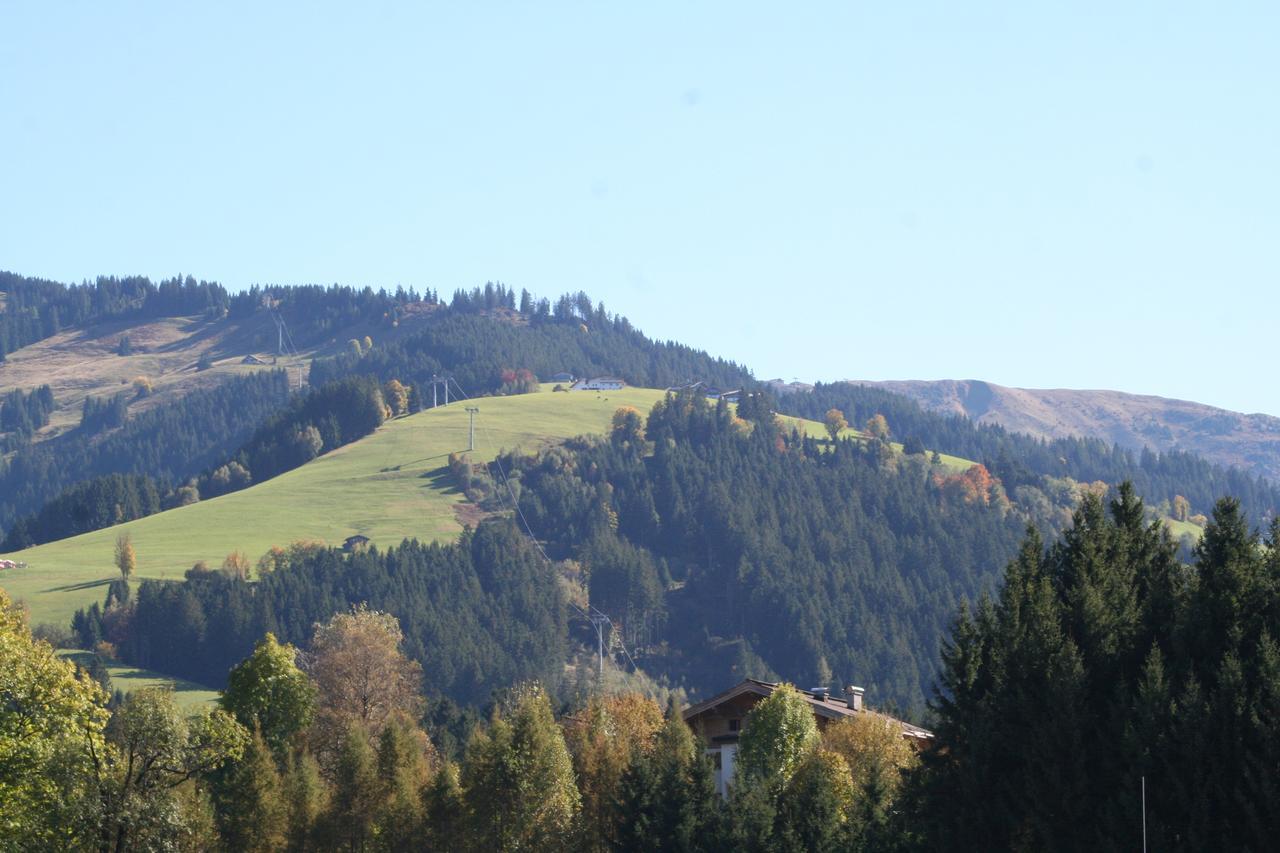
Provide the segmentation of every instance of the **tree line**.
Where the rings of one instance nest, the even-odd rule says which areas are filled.
[[[454,543],[443,545],[409,541],[385,551],[370,549],[353,553],[302,544],[266,556],[258,565],[257,580],[250,584],[242,572],[195,569],[180,584],[145,580],[127,602],[110,593],[105,611],[95,605],[75,619],[80,647],[93,649],[103,638],[112,643],[124,661],[215,686],[224,685],[230,665],[243,658],[265,632],[290,642],[304,642],[313,624],[362,601],[395,615],[403,626],[405,652],[434,673],[433,688],[457,702],[480,705],[497,689],[532,678],[557,686],[567,654],[567,606],[553,571],[507,519],[484,523]]]
[[[0,709],[0,788],[7,818],[0,825],[0,847],[70,850],[311,850],[812,851],[883,849],[904,781],[920,762],[894,723],[871,713],[818,731],[807,701],[785,684],[751,711],[745,722],[737,777],[727,801],[717,793],[710,760],[676,707],[633,692],[597,692],[573,706],[560,705],[535,681],[497,690],[483,719],[472,720],[463,743],[447,749],[421,691],[435,676],[403,653],[405,636],[395,616],[359,605],[311,625],[300,648],[265,633],[232,669],[216,707],[184,712],[167,690],[152,688],[109,699],[110,673],[80,669],[33,636],[0,590],[0,661],[22,687]]]
[[[311,381],[317,385],[346,375],[369,374],[385,382],[393,378],[425,386],[434,376],[451,375],[469,395],[499,392],[509,372],[524,369],[543,379],[564,371],[578,376],[613,375],[639,386],[662,388],[699,379],[734,388],[752,381],[747,369],[683,345],[650,340],[627,321],[581,295],[563,298],[544,313],[538,306],[551,302],[522,298],[521,303],[532,313],[520,314],[520,323],[476,314],[469,306],[495,301],[498,297],[454,300],[458,307],[426,321],[423,330],[359,354],[351,352],[312,361]]]
[[[197,314],[218,316],[226,310],[231,300],[222,285],[181,276],[155,283],[144,277],[99,277],[93,282],[72,285],[21,276],[0,270],[0,291],[5,294],[4,312],[0,312],[0,363],[7,354],[56,334],[66,328],[87,325],[111,319],[164,317]]]

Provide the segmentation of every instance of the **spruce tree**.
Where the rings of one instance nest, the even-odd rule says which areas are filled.
[[[215,810],[219,834],[227,849],[249,851],[273,851],[281,849],[285,844],[288,814],[282,785],[271,750],[259,729],[255,728],[240,760],[223,771],[215,786]]]

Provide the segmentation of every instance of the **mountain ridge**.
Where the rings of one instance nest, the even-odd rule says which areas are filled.
[[[1160,451],[1190,451],[1218,464],[1243,468],[1273,481],[1280,481],[1280,417],[1259,413],[1240,413],[1192,401],[1104,389],[1031,389],[1003,386],[986,380],[848,380],[852,384],[879,388],[911,398],[928,410],[967,417],[975,422],[997,424],[1009,430],[1044,438],[1094,436],[1137,451],[1145,447]]]

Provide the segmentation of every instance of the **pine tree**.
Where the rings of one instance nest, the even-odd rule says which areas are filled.
[[[375,817],[381,794],[374,750],[369,745],[365,731],[354,722],[349,725],[340,747],[334,772],[334,779],[329,809],[320,821],[322,834],[328,844],[352,850],[363,850],[372,841]]]
[[[620,787],[615,848],[624,851],[674,851],[680,853],[721,850],[726,844],[723,801],[716,791],[710,763],[676,709],[671,709],[651,752],[637,758],[624,774]]]
[[[375,818],[381,848],[393,851],[405,851],[418,849],[417,841],[424,833],[424,794],[430,775],[430,742],[422,731],[401,716],[388,721],[379,738],[377,752],[377,771],[381,790],[380,801]]]
[[[294,853],[299,853],[313,849],[317,826],[328,807],[328,790],[317,761],[308,751],[298,751],[292,755],[288,769],[283,778],[283,787],[287,813],[286,830],[286,849]]]
[[[218,831],[226,849],[250,851],[276,851],[285,845],[288,814],[282,785],[271,750],[260,732],[256,727],[241,759],[224,770],[215,787],[215,800]]]

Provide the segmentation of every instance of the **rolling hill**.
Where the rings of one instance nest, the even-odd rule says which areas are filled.
[[[217,567],[231,551],[240,551],[254,561],[271,547],[305,539],[340,545],[346,537],[361,534],[383,549],[406,538],[445,540],[457,536],[474,510],[454,484],[447,465],[449,453],[467,450],[469,425],[466,405],[477,406],[475,462],[490,462],[502,449],[532,449],[582,434],[604,434],[617,407],[630,406],[646,413],[664,392],[655,389],[631,388],[603,393],[544,391],[534,394],[479,399],[469,404],[456,403],[389,421],[369,437],[319,457],[308,464],[247,489],[111,527],[5,555],[28,565],[0,574],[0,585],[31,609],[33,623],[67,624],[75,610],[102,598],[106,584],[117,575],[112,561],[117,537],[127,532],[137,553],[137,577],[178,580],[198,560]],[[827,435],[821,423],[784,416],[814,438]],[[943,455],[943,468],[958,472],[973,463]]]
[[[1238,467],[1280,482],[1280,418],[1264,414],[1243,414],[1193,402],[1114,391],[1012,388],[977,380],[901,381],[865,382],[856,382],[904,395],[931,411],[964,415],[978,423],[996,423],[1010,430],[1046,438],[1090,435],[1134,450],[1149,447],[1158,451],[1190,451],[1220,465]]]
[[[468,447],[468,415],[460,403],[387,422],[374,435],[325,455],[300,468],[244,490],[9,555],[28,564],[0,577],[0,584],[31,607],[33,622],[67,622],[75,610],[101,598],[106,584],[114,575],[113,550],[117,535],[128,532],[136,549],[138,577],[177,579],[199,559],[217,567],[229,552],[239,550],[254,560],[271,547],[299,540],[320,540],[337,545],[350,535],[361,534],[384,547],[410,536],[425,540],[451,538],[463,530],[459,512],[466,500],[452,484],[447,467],[448,454]],[[475,461],[489,461],[502,449],[529,448],[581,434],[605,432],[615,409],[626,404],[644,411],[663,395],[661,391],[631,388],[606,394],[545,392],[531,395],[479,399]]]

